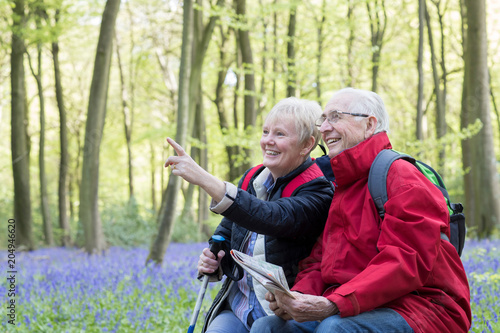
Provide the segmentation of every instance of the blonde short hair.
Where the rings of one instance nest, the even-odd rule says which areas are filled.
[[[266,121],[271,122],[278,122],[282,119],[292,117],[296,120],[295,123],[296,129],[299,139],[299,144],[303,144],[312,136],[314,137],[315,141],[314,145],[311,150],[312,151],[317,145],[321,137],[321,134],[314,122],[322,115],[322,109],[318,103],[314,101],[293,97],[289,97],[280,101],[274,106],[266,117]]]

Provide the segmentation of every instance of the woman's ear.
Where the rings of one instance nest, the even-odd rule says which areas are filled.
[[[312,135],[309,139],[306,140],[300,154],[303,156],[307,156],[311,151],[313,148],[315,144],[315,139]]]
[[[367,119],[365,131],[365,139],[366,139],[372,136],[375,132],[378,122],[377,118],[374,116],[369,116]]]

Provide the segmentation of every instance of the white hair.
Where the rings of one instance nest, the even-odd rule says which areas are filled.
[[[371,91],[352,88],[344,88],[334,93],[334,94],[331,100],[340,98],[341,97],[348,97],[344,101],[347,106],[347,112],[366,114],[375,116],[377,120],[377,125],[374,134],[385,131],[385,132],[389,132],[389,117],[382,98],[376,93]]]

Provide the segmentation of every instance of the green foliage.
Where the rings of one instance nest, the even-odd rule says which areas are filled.
[[[141,207],[133,199],[130,203],[118,204],[107,207],[102,211],[101,216],[104,234],[107,242],[109,246],[118,246],[126,248],[135,247],[148,247],[151,243],[157,231],[157,226],[153,214],[149,211],[142,211]]]
[[[179,217],[176,221],[173,228],[171,240],[173,242],[185,243],[200,242],[204,242],[208,240],[215,230],[221,219],[221,215],[210,214],[208,220],[204,222],[206,227],[202,229],[200,228],[195,219],[190,216],[183,217]],[[208,234],[203,231],[203,230],[207,230]]]
[[[420,155],[427,152],[436,152],[442,147],[448,146],[454,143],[459,142],[463,140],[467,140],[479,133],[483,126],[482,121],[478,118],[475,122],[467,127],[456,133],[449,133],[439,139],[431,139],[423,141],[419,141],[407,142],[407,149],[415,155]]]

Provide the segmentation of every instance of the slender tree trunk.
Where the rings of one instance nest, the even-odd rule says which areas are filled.
[[[36,73],[31,61],[31,58],[28,53],[29,65],[32,73],[37,85],[40,109],[40,131],[39,154],[39,177],[40,187],[41,209],[45,242],[46,245],[53,246],[54,242],[53,238],[52,225],[47,188],[47,183],[45,169],[45,102],[43,93],[42,74],[42,46],[41,42],[37,42],[37,71]],[[41,16],[40,8],[36,8],[36,14],[35,18],[37,29],[41,29]]]
[[[24,0],[15,0],[13,3],[13,20],[12,31],[11,74],[11,141],[12,163],[14,183],[14,217],[16,221],[16,248],[19,250],[34,250],[34,244],[32,230],[32,218],[30,192],[29,157],[29,139],[27,131],[27,112],[25,90],[24,56],[25,48],[24,42],[22,34],[26,26],[26,20],[24,8],[25,4]]]
[[[200,188],[198,188],[199,192],[198,201],[198,220],[197,220],[199,228],[199,232],[201,235],[201,240],[205,240],[206,238],[210,236],[211,231],[205,223],[209,217],[209,213],[208,204],[209,200],[208,196],[206,192]],[[208,153],[206,148],[200,151],[200,165],[207,170],[208,166]]]
[[[427,23],[427,31],[429,38],[429,44],[431,51],[431,55],[432,75],[434,82],[434,93],[436,96],[436,137],[439,139],[446,135],[446,111],[445,96],[446,90],[441,90],[441,82],[437,66],[436,53],[434,46],[434,41],[430,19],[429,12],[426,7],[425,12],[425,19]],[[438,171],[443,177],[445,173],[444,166],[445,154],[444,147],[440,147],[439,152],[439,164]],[[443,33],[441,14],[439,7],[439,1],[435,4],[438,9],[438,15],[440,15],[441,31]],[[441,58],[441,68],[446,71],[445,59]],[[442,78],[446,78],[446,72],[443,72]],[[443,79],[443,86],[446,87],[446,81]],[[443,49],[441,51],[442,58],[444,57]],[[441,40],[443,40],[445,36],[441,35]],[[440,47],[444,48],[443,43]]]
[[[323,0],[321,8],[321,16],[318,22],[317,30],[318,48],[316,58],[317,58],[316,71],[316,90],[317,100],[321,102],[321,84],[322,64],[323,42],[323,31],[326,20],[326,0]]]
[[[500,113],[498,109],[494,93],[493,94],[493,89],[491,89],[491,80],[492,80],[491,76],[491,72],[489,69],[488,74],[489,72],[489,78],[490,92],[493,108],[496,117],[497,125],[497,129],[499,132],[500,133]],[[498,134],[499,141],[500,140],[500,136]],[[500,147],[500,142],[499,145]]]
[[[296,89],[297,83],[295,63],[295,41],[296,19],[296,4],[292,3],[290,11],[287,40],[287,97],[296,97]]]
[[[203,63],[218,17],[217,15],[211,16],[206,26],[203,25],[203,12],[200,10],[194,10],[193,15],[193,22],[194,26],[193,31],[192,61],[189,88],[189,96],[190,103],[189,110],[188,133],[193,133],[193,137],[200,139],[201,131],[204,132],[206,128],[200,128],[200,124],[205,125],[205,123],[200,121],[200,115],[202,104],[202,82],[201,77],[203,69]],[[193,185],[189,183],[185,198],[185,204],[181,216],[181,220],[185,221],[194,219],[192,212],[193,200],[195,189]],[[199,156],[199,149],[193,148],[193,157]],[[202,0],[197,0],[197,7],[202,9]],[[219,0],[216,5],[218,7],[223,5],[224,1]]]
[[[192,51],[193,55],[192,59],[190,80],[189,85],[190,103],[190,109],[188,120],[188,132],[191,133],[194,125],[194,117],[196,105],[202,100],[201,76],[203,71],[203,64],[216,23],[218,19],[217,15],[212,15],[204,28],[202,19],[203,13],[199,10],[195,10],[193,13],[193,42]],[[219,7],[224,4],[224,0],[218,0],[216,6]],[[201,0],[198,0],[198,7],[202,8]]]
[[[88,113],[86,126],[80,195],[80,202],[79,217],[84,229],[85,247],[88,253],[99,253],[105,250],[106,244],[103,233],[98,204],[99,170],[99,154],[106,113],[107,95],[109,84],[109,76],[111,64],[114,31],[116,19],[120,5],[120,0],[108,0],[104,9],[96,55],[89,99]]]
[[[263,26],[263,45],[262,68],[260,88],[257,104],[257,118],[262,114],[262,111],[265,107],[267,103],[267,98],[265,98],[265,89],[266,77],[268,76],[267,71],[267,65],[268,59],[267,61],[268,45],[268,33],[267,31],[268,23],[266,15],[263,12],[263,5],[262,0],[259,0],[260,7]]]
[[[224,82],[228,72],[229,64],[226,64],[226,52],[225,47],[228,33],[225,33],[222,26],[219,26],[220,30],[220,40],[221,38],[219,49],[219,69],[217,81],[215,89],[215,98],[213,101],[217,109],[219,124],[222,133],[230,131],[230,121],[229,123],[227,112],[224,105]],[[239,147],[232,143],[229,143],[224,145],[229,162],[234,156],[238,155]],[[232,181],[236,179],[240,176],[238,166],[230,162],[229,165],[229,170],[228,179]]]
[[[58,194],[59,226],[62,231],[61,244],[66,247],[71,246],[70,226],[68,216],[68,211],[67,207],[68,199],[67,190],[69,161],[67,123],[66,116],[66,111],[64,103],[63,92],[59,61],[59,45],[57,40],[52,43],[52,52],[54,69],[55,83],[55,91],[59,114],[60,124],[60,156],[59,171]],[[57,25],[59,18],[59,10],[56,10],[55,20]]]
[[[378,73],[380,66],[381,53],[383,45],[383,40],[387,23],[387,15],[385,5],[385,0],[370,0],[366,2],[367,8],[368,13],[370,21],[371,40],[372,52],[372,91],[376,92],[378,87]],[[373,4],[370,2],[374,2]]]
[[[469,194],[467,204],[474,203],[474,215],[470,223],[477,227],[478,237],[489,237],[500,221],[500,188],[496,167],[496,163],[490,112],[490,95],[487,54],[486,12],[484,0],[466,0],[467,14],[467,31],[465,59],[464,91],[462,105],[465,120],[469,123],[479,118],[484,126],[477,135],[470,139],[470,157],[471,173],[473,188],[473,202]]]
[[[245,73],[244,78],[244,127],[246,131],[254,129],[256,122],[255,95],[255,81],[254,70],[253,55],[250,42],[248,27],[244,29],[240,28],[238,29],[239,43],[239,47],[241,52],[243,69]],[[240,174],[250,167],[250,158],[253,151],[249,148],[244,148],[244,156]],[[236,0],[236,12],[243,21],[246,13],[246,0]],[[247,22],[241,22],[245,26]],[[252,135],[254,133],[247,133],[248,135]]]
[[[182,41],[181,60],[179,74],[179,93],[176,125],[177,123],[176,141],[183,147],[187,141],[187,137],[189,106],[189,88],[191,72],[192,56],[193,30],[193,5],[192,0],[185,0],[183,3],[183,34]],[[174,221],[179,189],[180,189],[180,177],[170,176],[167,187],[164,194],[158,218],[159,228],[157,236],[152,246],[146,262],[152,261],[159,265],[161,265],[166,250],[170,240],[171,231]]]
[[[203,103],[198,103],[196,110],[196,125],[194,130],[195,136],[204,146],[202,147],[194,147],[195,153],[194,153],[198,158],[198,162],[200,166],[206,170],[208,170],[208,152],[206,146],[207,141],[206,128],[205,118],[203,106]],[[204,225],[205,222],[208,218],[208,196],[206,192],[198,186],[199,195],[198,198],[198,210],[197,221],[199,234],[202,235],[202,232],[205,230]]]
[[[354,77],[354,54],[353,48],[355,37],[354,25],[355,20],[354,15],[354,9],[355,5],[353,0],[348,0],[348,10],[347,17],[349,29],[349,37],[347,41],[347,81],[346,83],[347,87],[353,87],[356,83]]]
[[[129,94],[125,80],[123,70],[122,62],[120,52],[120,45],[117,37],[115,32],[114,38],[116,42],[116,50],[118,65],[120,80],[120,86],[122,105],[122,111],[124,118],[124,130],[127,148],[127,156],[129,187],[129,202],[132,202],[134,196],[133,175],[132,150],[132,146],[131,141],[134,115],[129,102]],[[133,77],[128,78],[132,81]]]
[[[416,128],[416,136],[417,140],[423,140],[423,110],[424,88],[423,54],[424,40],[425,18],[425,0],[419,0],[418,14],[419,24],[419,33],[418,56],[417,60],[418,80],[418,90],[417,105]]]
[[[464,184],[465,206],[467,208],[464,212],[468,226],[474,226],[473,219],[475,214],[474,189],[472,174],[470,171],[472,158],[472,144],[470,139],[461,141],[462,151],[462,168],[464,172]],[[464,67],[464,78],[461,102],[460,125],[462,130],[470,125],[474,121],[470,112],[466,106],[465,101],[468,95],[468,75]],[[460,0],[461,24],[463,55],[464,66],[465,66],[467,53],[467,12],[465,2],[465,0]]]
[[[157,207],[156,198],[156,179],[155,175],[156,167],[155,152],[154,147],[152,142],[150,142],[150,148],[151,156],[150,160],[151,166],[151,208],[153,212],[156,212]]]
[[[274,0],[273,5],[274,3],[273,24],[273,75],[275,78],[279,75],[277,75],[277,70],[278,44],[278,38],[277,15],[277,6],[278,0]],[[273,81],[272,94],[272,105],[275,105],[277,102],[277,90],[276,79],[274,79]]]
[[[75,165],[73,171],[69,173],[68,185],[70,208],[70,219],[73,221],[77,219],[77,213],[73,203],[73,199],[77,194],[79,199],[79,190],[81,187],[81,174],[80,165],[82,157],[83,147],[81,135],[81,129],[79,125],[75,128],[75,133],[74,137],[76,138],[77,152],[75,159]],[[77,237],[76,242],[84,245],[84,239],[78,239]]]

